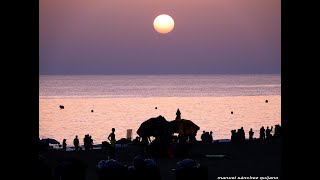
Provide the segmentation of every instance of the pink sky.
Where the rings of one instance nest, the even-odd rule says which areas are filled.
[[[281,63],[281,0],[160,0],[136,0],[132,1],[114,0],[40,0],[40,74],[108,74],[155,73],[159,74],[174,73],[189,73],[280,73]],[[153,28],[152,23],[155,17],[160,14],[167,14],[174,18],[175,24],[174,30],[166,35],[160,35]]]

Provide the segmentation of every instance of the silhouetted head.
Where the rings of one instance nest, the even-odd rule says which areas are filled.
[[[250,130],[251,131],[253,131],[252,127]]]
[[[77,138],[78,138],[77,134],[76,137]]]
[[[66,159],[61,162],[60,163],[56,169],[55,171],[57,176],[58,176],[58,179],[63,180],[68,180],[72,179],[81,180],[85,180],[86,178],[86,173],[85,175],[86,169],[86,168],[83,163],[76,159],[70,158],[72,159]]]
[[[177,163],[176,164],[175,172],[183,171],[187,171],[201,167],[199,166],[201,165],[192,159],[186,158],[188,159],[185,159],[181,161],[180,161]]]
[[[115,132],[115,128],[112,128],[112,132]]]
[[[203,134],[205,134],[205,131],[203,131]]]
[[[144,163],[145,168],[150,169],[156,169],[157,167],[156,162],[152,159],[146,159],[145,158]]]
[[[210,135],[211,134],[214,132],[210,131]]]
[[[66,139],[63,139],[63,142],[66,142]]]
[[[109,160],[102,160],[98,163],[97,168],[99,180],[120,179],[126,179],[127,172],[127,168],[119,162],[117,160],[111,159]]]
[[[134,157],[133,161],[133,165],[135,168],[136,169],[140,169],[144,168],[144,158],[142,156],[138,155]]]
[[[243,127],[241,127],[241,130],[243,130]]]

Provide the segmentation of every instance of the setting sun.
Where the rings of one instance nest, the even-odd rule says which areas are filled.
[[[174,22],[173,18],[168,15],[164,14],[157,16],[154,20],[153,25],[155,29],[158,33],[164,34],[168,33],[172,31],[174,27]]]

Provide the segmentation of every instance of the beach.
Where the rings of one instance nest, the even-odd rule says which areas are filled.
[[[280,180],[281,172],[281,139],[274,139],[270,141],[234,143],[229,142],[221,143],[206,143],[198,142],[193,144],[190,153],[190,158],[198,162],[203,167],[208,168],[208,179],[211,180],[231,177],[241,178],[268,177],[278,177]],[[72,151],[66,151],[66,152],[55,150],[40,151],[39,154],[46,158],[53,174],[54,174],[54,169],[58,166],[60,161],[70,158],[74,158],[80,160],[86,167],[86,180],[97,180],[98,178],[96,171],[96,167],[100,160],[105,160],[108,158],[108,154],[102,150],[98,149],[78,152]],[[176,164],[185,157],[161,157],[159,158],[154,158],[160,171],[163,180],[175,180],[175,175],[172,171]],[[125,165],[132,165],[132,161],[133,157],[142,152],[141,147],[134,145],[128,145],[127,147],[116,151],[116,159]],[[224,157],[206,157],[206,155],[227,155]]]

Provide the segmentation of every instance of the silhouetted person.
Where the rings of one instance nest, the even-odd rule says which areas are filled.
[[[265,139],[265,130],[263,125],[260,129],[260,138],[258,139],[263,140]]]
[[[151,142],[150,137],[146,136],[142,136],[141,139],[141,144],[145,145],[146,146]]]
[[[92,136],[89,136],[89,149],[93,150],[93,141]]]
[[[205,133],[207,132],[203,131],[203,135],[202,133],[201,138],[202,142],[205,142]]]
[[[132,178],[130,179],[149,180],[161,180],[161,175],[156,163],[153,159],[144,159],[142,156],[138,155],[134,157],[133,161],[133,165],[128,167],[129,178],[130,177]]]
[[[157,109],[157,107],[154,108]]]
[[[94,112],[92,109],[91,112]]]
[[[62,105],[58,106],[61,108],[59,109],[64,109],[64,106]]]
[[[132,144],[137,144],[135,145],[140,144],[140,138],[141,137],[137,136],[136,137],[132,142]]]
[[[63,146],[62,150],[65,151],[66,151],[66,145],[67,147],[66,140],[67,139],[63,139],[62,148]]]
[[[84,144],[85,150],[89,150],[90,148],[90,139],[89,134],[86,134],[83,140]]]
[[[268,100],[264,101],[267,103],[268,103]]]
[[[203,166],[203,167],[197,162],[191,159],[185,159],[181,161],[179,161],[176,165],[176,169],[175,167],[174,171],[176,178],[174,179],[179,180],[198,180],[196,179],[203,180],[207,180],[208,178],[208,168]]]
[[[236,142],[236,130],[231,130],[231,142]]]
[[[238,130],[239,132],[240,139],[241,141],[245,141],[245,132],[242,126],[242,127]],[[240,130],[240,131],[239,130]]]
[[[209,132],[205,132],[205,142],[207,143],[211,143],[210,140],[210,136]]]
[[[73,142],[75,149],[75,151],[78,151],[79,149],[79,140],[77,134]]]
[[[280,137],[281,133],[281,127],[278,123],[276,126],[275,124],[275,128],[274,137]]]
[[[115,128],[112,128],[112,132],[109,134],[108,139],[110,142],[111,147],[110,150],[110,154],[113,159],[115,156],[115,146],[116,142],[115,133]]]
[[[270,130],[268,126],[267,125],[266,134],[266,139],[270,139],[272,137],[271,133],[273,129],[273,127],[272,125]]]
[[[98,180],[108,180],[125,179],[129,179],[128,176],[128,171],[126,167],[116,160],[112,159],[108,160],[101,160],[98,164],[97,166]]]
[[[179,109],[178,109],[176,113],[176,120],[179,119],[181,119],[181,113]]]
[[[249,140],[252,141],[253,139],[254,131],[253,133],[252,127],[249,132]]]
[[[189,140],[189,144],[190,143],[196,142],[196,134],[194,135],[190,135],[188,136]]]
[[[231,114],[233,114],[233,111],[231,111]]]
[[[241,129],[238,129],[236,132],[236,137],[235,135],[236,139],[235,137],[235,142],[240,142],[241,140],[242,135],[241,134]]]
[[[214,132],[210,131],[209,142],[212,143],[213,141],[213,133]]]

